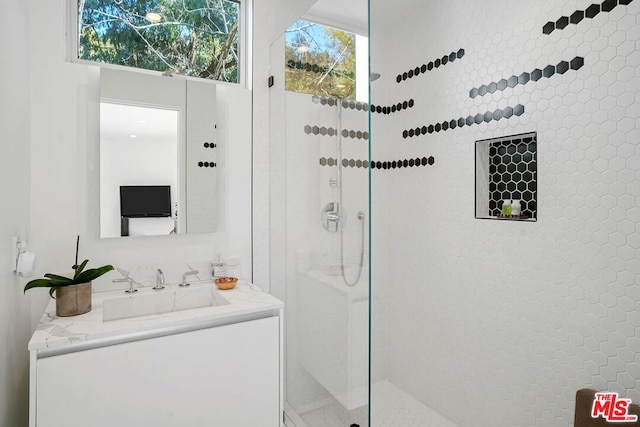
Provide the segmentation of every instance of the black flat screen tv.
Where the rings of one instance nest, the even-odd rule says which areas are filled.
[[[125,218],[164,217],[171,217],[171,203],[170,186],[120,186],[120,204],[121,216]]]

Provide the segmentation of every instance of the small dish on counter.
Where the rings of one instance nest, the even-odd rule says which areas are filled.
[[[236,285],[238,281],[238,278],[234,277],[219,277],[214,280],[215,283],[218,289],[223,290],[228,290],[233,289]]]

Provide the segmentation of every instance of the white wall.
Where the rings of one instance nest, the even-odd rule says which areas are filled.
[[[29,32],[28,9],[26,2],[1,2],[0,15],[12,17],[0,28],[0,132],[2,151],[0,158],[0,198],[2,202],[2,211],[0,215],[0,284],[2,291],[0,302],[0,394],[0,427],[27,426],[28,384],[28,359],[27,344],[30,334],[30,296],[24,296],[22,290],[24,282],[17,279],[12,270],[10,252],[10,237],[29,230],[29,186],[30,174],[29,114],[30,102],[28,65]]]
[[[544,36],[542,25],[590,6],[591,1],[490,1],[481,3],[458,0],[414,4],[401,26],[381,27],[382,1],[372,1],[372,68],[383,75],[372,87],[374,104],[388,105],[414,98],[416,107],[388,115],[373,115],[373,156],[394,159],[434,155],[434,166],[373,172],[388,187],[374,188],[373,258],[386,253],[386,270],[373,275],[373,293],[387,292],[386,323],[373,325],[375,338],[379,328],[388,328],[388,379],[462,426],[571,426],[575,391],[583,386],[616,392],[640,402],[637,355],[640,351],[638,304],[640,229],[639,155],[637,144],[640,137],[638,99],[640,95],[639,53],[640,4],[635,2]],[[474,140],[527,132],[538,131],[538,223],[522,223],[474,219]],[[585,57],[584,68],[471,99],[469,89],[578,56]],[[405,139],[401,131],[521,103],[526,107],[522,116]],[[395,76],[464,47],[465,57],[398,84]]]

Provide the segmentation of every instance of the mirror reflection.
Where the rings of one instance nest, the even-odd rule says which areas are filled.
[[[217,86],[211,83],[125,71],[102,69],[101,73],[100,132],[100,217],[101,237],[148,236],[213,232],[218,231],[218,208],[223,192],[218,178],[220,145],[217,140]]]
[[[101,237],[107,237],[175,234],[178,230],[178,201],[180,196],[178,186],[178,111],[132,105],[101,102],[100,109],[101,219]]]

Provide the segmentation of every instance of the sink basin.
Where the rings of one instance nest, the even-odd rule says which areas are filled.
[[[172,289],[168,288],[157,291],[149,289],[143,289],[140,293],[119,297],[105,299],[103,303],[103,321],[115,320],[155,314],[159,314],[202,307],[227,305],[231,304],[215,290],[213,286],[199,287]]]

